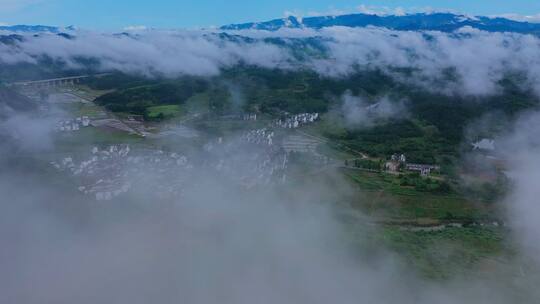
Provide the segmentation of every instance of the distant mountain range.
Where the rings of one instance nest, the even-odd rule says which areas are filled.
[[[15,25],[11,26],[0,26],[0,30],[14,32],[28,33],[32,33],[47,32],[56,33],[60,32],[60,28],[52,26],[36,25]]]
[[[447,32],[452,32],[460,28],[467,26],[477,29],[492,32],[511,32],[540,35],[540,23],[533,23],[516,21],[504,18],[494,18],[481,16],[473,17],[462,15],[447,13],[421,13],[400,16],[392,15],[385,16],[366,14],[353,14],[334,16],[329,16],[298,18],[293,16],[264,22],[254,22],[239,24],[226,25],[221,27],[222,30],[237,30],[252,29],[274,31],[284,28],[310,28],[317,29],[334,26],[357,27],[363,27],[372,26],[388,28],[388,29],[409,31],[428,30]]]
[[[335,26],[354,27],[365,27],[372,26],[405,31],[433,31],[452,32],[466,26],[490,32],[512,32],[526,34],[540,35],[540,23],[523,22],[500,17],[470,16],[448,13],[423,13],[404,15],[376,15],[359,13],[343,15],[310,17],[302,18],[292,16],[263,22],[254,22],[225,25],[219,29],[224,30],[243,30],[250,29],[274,31],[284,28],[305,28],[318,29]],[[12,26],[0,26],[0,31],[7,31],[17,33],[40,33],[45,32],[54,33],[75,30],[74,26],[60,27],[40,25],[14,25]]]
[[[0,26],[0,31],[6,31],[22,33],[41,33],[45,32],[54,33],[59,33],[65,31],[71,31],[77,29],[73,26],[63,27],[50,26],[40,25],[14,25],[10,26]]]

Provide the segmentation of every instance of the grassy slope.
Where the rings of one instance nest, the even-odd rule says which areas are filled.
[[[181,106],[179,105],[165,105],[161,106],[154,106],[147,108],[147,117],[151,119],[156,119],[160,117],[165,118],[172,118],[181,116],[183,114],[183,110]]]
[[[470,201],[456,193],[433,193],[415,190],[413,187],[400,186],[398,177],[390,174],[385,174],[373,173],[356,170],[345,169],[343,172],[348,179],[355,185],[361,189],[364,196],[353,205],[361,209],[369,214],[380,217],[383,219],[404,220],[416,221],[430,219],[435,223],[442,220],[450,220],[469,221],[480,220],[492,215],[489,205]]]
[[[513,254],[510,249],[505,246],[503,240],[505,232],[501,229],[487,228],[450,228],[440,231],[433,232],[409,231],[403,231],[396,228],[385,228],[377,237],[392,250],[400,254],[407,264],[411,265],[421,273],[429,277],[438,279],[447,278],[457,275],[480,275],[484,272],[489,272],[495,270],[483,267],[492,261],[496,265],[500,263],[502,258],[506,259]]]

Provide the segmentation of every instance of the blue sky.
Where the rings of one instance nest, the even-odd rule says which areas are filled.
[[[512,13],[523,15],[540,15],[540,0],[410,0],[394,1],[308,0],[273,0],[269,1],[241,0],[196,0],[192,1],[176,0],[155,0],[151,1],[129,0],[0,0],[0,24],[21,24],[72,25],[92,29],[118,29],[130,26],[141,25],[160,28],[201,27],[251,21],[259,21],[282,17],[287,11],[306,15],[313,12],[329,12],[333,11],[354,12],[362,5],[371,9],[380,10],[384,7],[395,8],[399,7],[409,10],[421,10],[428,8],[444,10],[448,9],[478,15],[496,15]]]

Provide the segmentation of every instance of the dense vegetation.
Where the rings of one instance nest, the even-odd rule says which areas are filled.
[[[143,84],[127,88],[123,88],[99,97],[96,102],[101,105],[112,111],[119,112],[128,112],[142,115],[146,113],[148,108],[157,106],[172,105],[179,105],[185,103],[186,100],[195,94],[207,90],[209,85],[206,81],[192,78],[186,78],[172,82],[168,81],[148,84]],[[139,83],[130,79],[126,79],[131,83]],[[100,84],[95,87],[106,87],[104,84]]]
[[[149,119],[163,119],[176,113],[183,113],[181,108],[158,108],[169,105],[182,106],[193,96],[202,96],[211,114],[218,115],[242,112],[252,112],[266,114],[276,117],[285,113],[297,113],[312,112],[327,113],[318,127],[318,132],[334,141],[376,157],[385,158],[394,153],[405,153],[411,162],[441,164],[445,172],[459,155],[466,128],[474,121],[489,113],[501,113],[505,117],[511,118],[524,110],[537,105],[538,101],[531,93],[519,88],[511,77],[501,82],[503,89],[501,94],[495,96],[479,97],[450,96],[398,83],[385,73],[376,70],[360,71],[348,77],[340,78],[321,77],[314,72],[305,70],[289,71],[240,66],[224,70],[220,76],[210,78],[192,77],[187,76],[172,80],[148,79],[119,75],[90,79],[88,85],[97,89],[114,89],[116,90],[99,98],[97,102],[113,111],[144,115]],[[354,95],[373,99],[379,96],[396,96],[401,100],[406,100],[407,116],[387,120],[369,127],[357,128],[346,125],[340,109],[342,101],[340,97],[347,91]],[[158,113],[155,109],[165,109]],[[410,71],[397,71],[406,74]]]

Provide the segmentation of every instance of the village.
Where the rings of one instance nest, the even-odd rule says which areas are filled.
[[[54,168],[71,176],[77,182],[80,193],[93,197],[99,201],[108,201],[137,189],[136,184],[142,183],[150,173],[162,178],[155,178],[155,196],[163,198],[181,196],[189,175],[196,171],[212,172],[217,175],[223,175],[238,185],[248,188],[275,183],[287,182],[287,170],[292,156],[302,155],[301,160],[318,170],[341,168],[391,174],[417,173],[421,177],[439,179],[440,165],[410,163],[404,154],[396,153],[384,160],[372,158],[360,152],[353,151],[352,155],[360,153],[360,157],[341,159],[321,152],[321,147],[327,144],[327,139],[306,132],[305,128],[320,121],[320,113],[281,114],[279,118],[272,119],[262,118],[256,113],[222,116],[222,120],[237,121],[246,125],[238,135],[213,137],[192,128],[188,122],[210,119],[205,115],[193,112],[189,118],[178,121],[165,121],[159,124],[146,122],[142,116],[113,114],[93,102],[96,94],[81,87],[69,84],[48,89],[47,94],[26,89],[28,95],[38,99],[46,95],[47,107],[58,107],[77,110],[62,111],[55,129],[59,133],[77,137],[82,130],[93,128],[104,134],[124,134],[154,141],[165,140],[188,141],[191,145],[196,142],[205,141],[196,152],[186,155],[182,152],[146,144],[142,146],[125,144],[122,140],[106,145],[92,148],[91,155],[85,158],[80,155],[66,155],[50,163]]]
[[[152,181],[153,194],[158,198],[173,198],[182,196],[182,191],[191,180],[190,176],[202,173],[215,177],[220,176],[237,185],[246,188],[275,183],[282,183],[286,181],[286,172],[289,159],[288,154],[277,146],[247,141],[245,137],[238,140],[225,141],[221,138],[207,143],[198,154],[188,158],[180,153],[152,148],[133,147],[121,144],[108,146],[104,148],[94,147],[86,157],[68,155],[57,161],[52,161],[51,165],[59,171],[70,175],[73,180],[78,184],[78,190],[85,195],[93,196],[98,201],[108,201],[137,188],[141,185],[148,187],[148,182]]]
[[[158,198],[180,197],[194,172],[204,172],[217,176],[221,175],[240,186],[247,188],[274,183],[286,183],[289,154],[294,152],[316,154],[316,146],[321,143],[301,135],[287,134],[305,125],[315,122],[319,118],[319,113],[303,113],[305,114],[287,115],[282,119],[271,121],[266,128],[247,130],[237,138],[233,137],[208,139],[199,152],[189,158],[180,152],[169,150],[165,151],[157,147],[132,145],[119,143],[103,146],[95,146],[86,152],[69,153],[49,163],[57,170],[70,176],[81,194],[92,197],[97,201],[109,201],[137,190],[139,185],[148,186],[147,181],[152,180],[153,195]],[[182,124],[163,123],[157,130],[155,124],[148,126],[141,117],[135,115],[119,116],[109,112],[93,103],[94,95],[70,82],[65,84],[35,88],[26,86],[23,90],[27,96],[45,102],[43,108],[47,110],[54,108],[63,110],[48,111],[57,119],[55,131],[75,138],[85,129],[94,128],[104,134],[124,134],[157,140],[166,135],[188,140],[201,136],[198,132]],[[258,118],[256,113],[247,113],[231,119],[239,119],[247,124],[257,122]]]
[[[369,159],[365,158],[347,159],[344,162],[344,167],[349,168],[374,172],[383,172],[393,174],[397,174],[405,172],[413,172],[418,174],[423,177],[430,177],[434,173],[440,173],[440,167],[439,165],[411,163],[407,162],[407,157],[403,154],[393,154],[386,160]]]
[[[132,150],[129,145],[113,145],[103,149],[96,147],[92,148],[90,155],[84,158],[80,156],[67,156],[56,162],[54,161],[50,164],[60,171],[70,175],[79,184],[78,189],[82,194],[94,196],[97,201],[110,200],[129,191],[133,185],[147,182],[151,177],[160,181],[155,185],[156,193],[159,197],[176,196],[181,194],[182,176],[187,177],[182,174],[177,174],[181,168],[185,173],[194,168],[185,156],[173,152],[167,153],[161,150],[148,150],[142,149]]]

